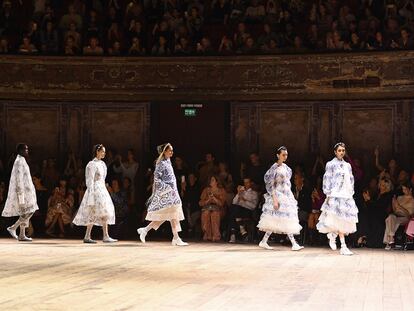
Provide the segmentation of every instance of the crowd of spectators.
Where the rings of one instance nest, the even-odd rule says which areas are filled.
[[[0,10],[0,54],[57,55],[160,56],[264,54],[352,51],[404,50],[413,48],[414,14],[414,0],[321,0],[315,1],[293,0],[73,0],[2,0]]]

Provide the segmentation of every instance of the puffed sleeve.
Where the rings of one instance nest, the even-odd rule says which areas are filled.
[[[264,180],[267,192],[270,194],[274,193],[273,192],[276,171],[275,166],[272,166],[266,173],[264,177]]]
[[[274,195],[278,198],[282,195],[277,189],[277,185],[281,185],[284,181],[284,177],[282,173],[278,169],[278,165],[273,165],[266,174],[265,176],[265,180],[266,188],[269,194]]]
[[[86,185],[88,189],[93,190],[94,186],[96,169],[97,169],[94,163],[90,162],[86,167],[85,172],[85,179]]]
[[[86,166],[85,173],[85,178],[87,189],[87,196],[88,194],[87,201],[87,205],[90,206],[95,204],[94,196],[94,192],[95,176],[97,168],[95,164],[91,162]]]
[[[329,162],[326,164],[325,171],[323,178],[323,191],[326,196],[329,197],[331,193],[333,185],[334,171],[334,164],[333,164]]]
[[[348,168],[350,176],[348,177],[350,177],[350,181],[352,190],[352,195],[354,195],[354,178],[352,170],[352,166],[348,163]]]

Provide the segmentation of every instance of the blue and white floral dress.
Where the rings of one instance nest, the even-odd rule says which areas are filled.
[[[323,191],[326,195],[326,199],[321,208],[321,214],[317,226],[318,231],[322,233],[339,233],[348,234],[356,232],[356,224],[358,221],[358,209],[353,198],[354,192],[354,179],[351,166],[348,162],[335,158],[326,164],[326,168],[323,180]]]
[[[292,170],[284,163],[280,165],[276,163],[266,172],[264,179],[267,192],[264,196],[265,198],[265,202],[262,207],[262,214],[259,222],[257,226],[260,231],[277,233],[282,234],[299,234],[302,228],[299,223],[298,214],[298,205],[291,190],[291,185],[290,181],[292,174]],[[273,201],[273,194],[275,195],[279,203],[279,208],[275,211]]]
[[[182,202],[179,195],[177,187],[176,179],[170,159],[163,159],[156,164],[154,175],[154,180],[152,196],[150,198],[147,203],[148,205],[146,220],[153,221],[168,221],[175,220],[179,221],[184,220],[184,216],[182,206]]]

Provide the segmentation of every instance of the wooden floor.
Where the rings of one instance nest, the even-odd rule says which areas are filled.
[[[414,310],[414,251],[355,250],[356,255],[349,257],[341,256],[327,248],[307,248],[299,252],[293,252],[287,247],[277,246],[275,251],[265,251],[254,245],[244,245],[193,243],[187,247],[173,247],[167,242],[149,242],[144,245],[135,241],[108,244],[86,245],[74,240],[36,240],[32,243],[25,244],[9,239],[0,239],[0,310],[222,310],[326,310],[333,311],[348,310]]]

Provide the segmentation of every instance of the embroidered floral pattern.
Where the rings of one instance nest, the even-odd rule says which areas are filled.
[[[346,234],[352,233],[356,231],[356,224],[358,221],[358,209],[353,198],[354,192],[354,180],[351,165],[348,163],[335,158],[326,164],[326,170],[323,179],[323,190],[327,197],[321,208],[321,214],[316,228],[322,233],[339,232]]]
[[[22,215],[32,213],[38,209],[36,194],[36,191],[31,177],[30,170],[25,158],[23,156],[17,155],[17,156],[12,169],[8,193],[7,199],[1,216],[8,217],[18,216]]]
[[[171,163],[170,159],[164,159],[157,163],[154,172],[154,182],[152,195],[148,201],[148,210],[146,220],[154,220],[158,221],[175,219],[180,220],[184,219],[182,208],[182,203],[177,189],[176,178]]]
[[[291,185],[290,180],[292,175],[292,171],[286,164],[278,165],[276,162],[266,173],[264,178],[266,189],[268,193],[264,195],[265,199],[262,209],[262,214],[258,226],[261,231],[269,231],[277,233],[288,233],[298,234],[302,228],[299,223],[298,216],[298,207],[297,202],[291,190]],[[275,194],[279,203],[279,210],[274,209],[273,199],[272,194]]]
[[[79,208],[75,217],[73,223],[80,226],[84,226],[91,224],[101,226],[106,223],[109,224],[115,224],[115,212],[113,203],[105,184],[105,180],[107,172],[106,164],[102,161],[95,158],[95,159],[89,162],[85,170],[85,176],[87,189],[85,193]]]

